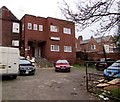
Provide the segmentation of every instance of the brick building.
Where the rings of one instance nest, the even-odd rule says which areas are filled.
[[[78,51],[84,52],[85,49],[87,53],[88,52],[92,52],[103,53],[103,46],[108,47],[108,53],[113,53],[114,52],[114,48],[116,48],[115,43],[113,41],[113,37],[111,36],[106,36],[95,38],[91,36],[91,38],[86,40],[83,40],[81,35],[80,37],[79,35],[78,40],[78,42],[80,46],[79,47],[78,49],[77,47]]]
[[[19,42],[20,38],[19,40],[20,36],[20,21],[14,16],[10,10],[8,10],[4,5],[1,9],[0,7],[0,45],[2,46],[6,46],[19,47]]]
[[[75,40],[75,26],[73,22],[62,20],[54,18],[48,17],[49,18],[38,17],[31,15],[29,15],[25,14],[22,18],[21,20],[22,24],[22,28],[21,45],[21,54],[23,54],[25,56],[36,57],[40,57],[45,58],[51,62],[53,62],[59,59],[67,59],[70,63],[74,63],[76,58]]]
[[[120,56],[120,53],[119,52],[115,52],[114,49],[116,49],[115,42],[114,44],[113,37],[111,36],[105,36],[96,38],[92,37],[90,39],[84,40],[83,40],[82,36],[79,36],[77,40],[76,39],[77,49],[76,53],[77,61],[81,62],[79,61],[84,60],[85,60],[85,54],[87,54],[87,60],[95,60],[105,57],[105,55],[103,51],[103,46],[105,47],[106,51],[106,57],[108,58],[112,58],[118,60],[116,59],[120,59],[119,54]]]

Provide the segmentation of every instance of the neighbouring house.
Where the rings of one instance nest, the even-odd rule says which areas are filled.
[[[87,54],[88,60],[97,60],[97,59],[105,57],[105,55],[103,51],[103,47],[105,48],[106,56],[107,57],[116,59],[120,59],[120,57],[115,55],[120,55],[120,53],[117,53],[113,50],[116,49],[115,42],[114,44],[113,37],[111,35],[107,35],[109,36],[105,36],[96,38],[95,39],[92,35],[90,39],[83,40],[82,36],[79,36],[76,45],[77,43],[77,52],[76,50],[77,55],[76,53],[77,58],[79,58],[83,60],[85,60],[85,54]]]
[[[20,34],[20,22],[13,14],[9,9],[6,9],[8,8],[4,6],[0,8],[0,45],[3,46],[14,47],[18,47],[19,49]]]
[[[54,62],[59,59],[67,59],[70,63],[74,63],[76,58],[75,40],[75,24],[72,22],[64,20],[48,17],[49,18],[38,17],[31,15],[25,14],[22,18],[21,20],[22,24],[21,49],[21,54],[23,54],[25,56],[44,58],[53,63]]]
[[[80,36],[78,37],[78,41],[80,45],[79,51],[84,52],[84,51],[88,52],[92,52],[103,53],[103,45],[104,47],[108,47],[107,51],[108,49],[107,53],[114,53],[114,48],[116,47],[113,41],[113,37],[111,35],[109,36],[105,36],[96,38],[95,39],[92,35],[90,39],[84,40],[83,40],[82,36]]]

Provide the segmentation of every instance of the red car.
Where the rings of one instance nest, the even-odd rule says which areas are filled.
[[[70,72],[71,67],[68,61],[66,60],[58,60],[59,61],[56,61],[55,65],[55,69],[56,73],[58,71],[65,71]]]

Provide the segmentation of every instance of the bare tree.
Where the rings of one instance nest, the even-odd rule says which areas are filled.
[[[62,13],[68,21],[69,20],[74,21],[77,25],[79,29],[79,30],[83,30],[88,27],[92,26],[97,23],[97,28],[93,30],[91,30],[95,35],[104,36],[104,34],[109,33],[114,29],[116,28],[116,32],[114,33],[118,36],[114,38],[117,40],[114,40],[119,50],[120,50],[120,0],[82,0],[74,1],[74,5],[76,6],[72,6],[69,4],[64,0],[61,2],[63,3],[59,3],[59,7]]]
[[[119,6],[120,8],[119,4],[120,6],[120,0],[79,0],[75,2],[73,3],[75,3],[75,7],[73,8],[64,0],[63,0],[62,4],[60,3],[59,2],[59,7],[66,19],[69,20],[73,21],[79,26],[79,30],[83,30],[87,27],[91,26],[96,23],[98,22],[99,24],[99,28],[95,31],[97,31],[97,34],[103,34],[107,32],[112,30],[113,28],[118,27],[115,25],[120,25],[118,22],[120,22],[120,11]]]

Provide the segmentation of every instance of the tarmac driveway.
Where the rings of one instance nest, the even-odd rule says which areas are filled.
[[[91,94],[86,91],[85,80],[85,70],[77,69],[72,69],[70,73],[62,72],[55,72],[53,68],[39,68],[36,70],[36,74],[33,76],[18,76],[17,79],[13,80],[8,80],[6,79],[2,81],[2,100],[99,100]]]

